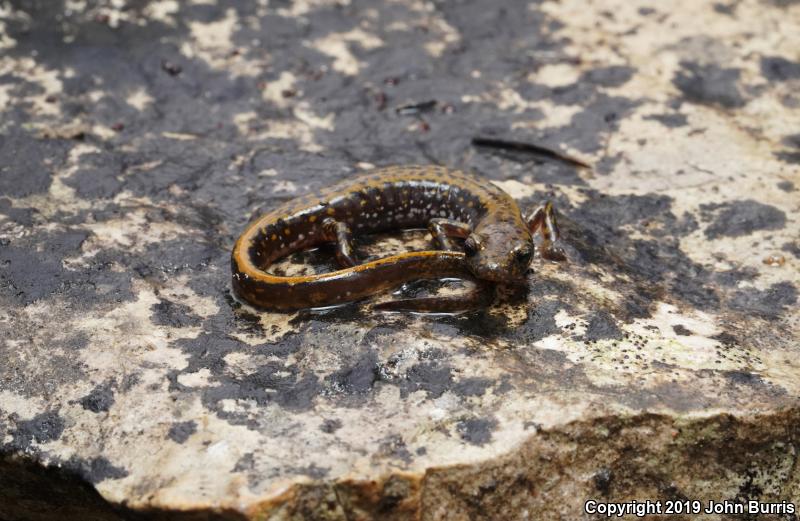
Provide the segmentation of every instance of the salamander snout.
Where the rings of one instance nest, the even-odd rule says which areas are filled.
[[[481,279],[497,282],[519,282],[524,279],[534,254],[533,242],[527,238],[521,240],[507,237],[503,238],[494,238],[473,233],[465,241],[464,246],[469,268],[475,276]]]

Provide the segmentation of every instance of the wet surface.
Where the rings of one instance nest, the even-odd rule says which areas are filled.
[[[214,504],[242,515],[259,504],[283,505],[285,487],[297,483],[342,483],[405,471],[421,477],[427,469],[494,464],[539,433],[623,415],[661,414],[669,420],[731,412],[741,416],[796,408],[798,395],[798,138],[800,107],[795,3],[741,2],[731,6],[688,5],[669,11],[631,4],[601,12],[577,2],[422,3],[318,2],[255,3],[228,0],[215,3],[133,2],[120,9],[98,2],[11,2],[0,18],[0,357],[0,466],[22,474],[47,467],[95,485],[104,501],[134,509],[200,510]],[[526,211],[551,198],[558,208],[568,262],[553,263],[536,256],[526,286],[499,289],[491,306],[456,316],[378,313],[366,301],[326,310],[266,314],[239,303],[230,293],[230,248],[248,221],[261,211],[379,165],[438,164],[477,172],[512,194]],[[426,232],[411,232],[357,238],[358,256],[366,260],[432,245]],[[335,269],[332,248],[324,247],[285,259],[270,269],[277,274],[311,274]],[[475,136],[534,143],[593,165],[590,170],[532,153],[472,146]],[[403,512],[420,492],[403,481],[381,483],[382,512]],[[375,300],[464,291],[470,283],[414,283]],[[601,490],[618,488],[618,470],[597,473]],[[339,495],[333,511],[362,508]],[[303,491],[325,505],[326,488]],[[54,471],[42,478],[59,484],[64,476]],[[782,34],[781,44],[757,35]],[[762,261],[783,254],[784,263]]]

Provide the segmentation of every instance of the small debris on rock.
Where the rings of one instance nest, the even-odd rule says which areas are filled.
[[[182,72],[182,67],[179,65],[174,63],[167,60],[162,60],[161,66],[163,70],[172,76],[176,76]]]
[[[476,137],[471,140],[473,146],[529,153],[552,159],[556,159],[578,167],[590,169],[590,165],[583,161],[567,155],[558,151],[537,144],[482,137]]]
[[[378,110],[384,110],[387,104],[387,95],[383,92],[377,92],[374,96],[375,103]]]
[[[777,254],[773,254],[766,257],[762,259],[762,263],[769,266],[783,266],[785,263],[785,256]]]
[[[422,102],[403,105],[396,108],[395,111],[398,115],[405,116],[414,116],[433,110],[437,104],[436,99]]]

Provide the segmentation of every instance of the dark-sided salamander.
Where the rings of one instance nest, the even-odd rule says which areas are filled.
[[[501,283],[522,283],[534,252],[532,233],[540,231],[543,237],[542,252],[546,258],[561,259],[562,253],[553,242],[559,237],[552,207],[548,202],[525,219],[511,196],[487,180],[462,172],[434,166],[408,166],[383,168],[289,202],[254,221],[237,240],[232,252],[232,285],[237,295],[253,305],[267,309],[286,310],[327,306],[353,301],[383,292],[411,280],[454,277]],[[423,227],[430,230],[440,250],[409,252],[359,264],[353,252],[351,235]],[[265,271],[275,261],[292,253],[328,242],[336,242],[336,258],[343,268],[332,272],[307,276],[276,276]],[[449,237],[464,238],[464,251],[455,251]],[[413,304],[398,308],[415,309]]]

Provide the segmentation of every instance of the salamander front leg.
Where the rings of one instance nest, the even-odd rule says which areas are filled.
[[[451,251],[456,250],[449,238],[451,237],[464,238],[468,237],[472,230],[469,225],[457,221],[441,218],[434,218],[429,221],[428,228],[434,239],[438,245],[442,250]]]
[[[348,225],[345,223],[337,221],[332,218],[326,218],[323,222],[323,229],[326,240],[336,243],[336,248],[335,255],[340,265],[345,268],[354,266],[358,264],[358,260],[354,251],[352,243],[352,235]]]
[[[530,233],[533,235],[539,232],[542,238],[542,246],[541,253],[543,257],[549,260],[562,261],[567,259],[564,250],[558,246],[560,235],[554,209],[552,202],[548,201],[536,209],[526,220]]]

